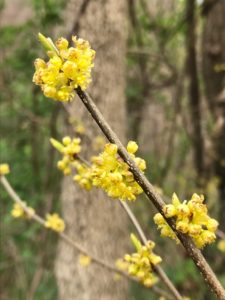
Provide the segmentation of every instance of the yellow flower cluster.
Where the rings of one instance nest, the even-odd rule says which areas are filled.
[[[1,175],[5,175],[11,172],[10,171],[9,165],[4,163],[5,164],[0,164],[0,177]]]
[[[92,174],[93,185],[101,188],[106,191],[109,196],[114,198],[118,198],[122,200],[135,200],[137,195],[142,194],[142,189],[139,185],[134,179],[133,174],[130,172],[129,167],[119,156],[117,152],[119,150],[115,144],[106,144],[103,152],[98,156],[92,158],[93,163],[91,172]],[[145,170],[146,164],[144,160],[134,155],[138,148],[138,146],[134,141],[130,141],[127,146],[127,150],[141,171]]]
[[[182,204],[176,195],[177,194],[173,194],[172,200],[172,204],[165,205],[163,209],[164,213],[167,218],[175,217],[176,223],[176,229],[181,232],[190,236],[193,240],[196,246],[200,248],[215,241],[216,237],[215,233],[218,226],[218,222],[214,219],[209,217],[207,208],[205,204],[203,204],[204,198],[202,195],[193,194],[192,198],[188,201],[183,201]],[[174,233],[160,213],[157,213],[154,217],[155,222],[161,230],[161,235],[170,237],[178,241]]]
[[[35,210],[32,208],[27,206],[26,202],[23,202],[23,203],[26,208],[26,212],[24,209],[19,203],[15,203],[11,212],[11,215],[15,218],[28,218],[28,219],[32,217],[35,213]]]
[[[52,213],[54,214],[47,214],[46,216],[45,227],[53,230],[54,231],[59,232],[63,232],[65,228],[65,224],[63,220],[63,219],[60,218],[57,213]]]
[[[71,165],[75,160],[76,159],[76,155],[81,151],[80,140],[81,142],[80,138],[76,138],[72,139],[69,137],[67,136],[63,138],[62,143],[61,143],[56,140],[52,138],[50,140],[51,144],[60,152],[64,155],[63,156],[62,160],[58,161],[58,163],[57,165],[59,169],[63,171],[64,175],[68,175],[72,173]]]
[[[45,47],[50,50],[48,54],[50,58],[47,63],[43,60],[39,58],[35,60],[35,68],[36,70],[33,77],[33,82],[37,85],[41,86],[42,91],[46,97],[61,101],[65,101],[72,100],[74,96],[74,89],[79,86],[82,90],[86,89],[91,80],[91,69],[94,65],[93,60],[95,56],[95,51],[90,48],[89,42],[74,36],[71,38],[75,47],[69,47],[69,42],[64,38],[59,38],[54,45],[52,41],[40,34],[39,35],[40,40]]]
[[[66,175],[71,174],[72,168],[76,169],[77,174],[72,178],[81,185],[80,186],[88,190],[89,190],[94,186],[101,188],[111,197],[123,200],[135,200],[137,195],[142,194],[142,189],[134,179],[133,174],[130,172],[129,167],[119,156],[117,152],[117,146],[114,144],[106,144],[103,151],[100,155],[92,157],[92,164],[89,166],[79,161],[76,156],[81,150],[80,139],[72,139],[69,137],[64,137],[62,143],[61,143],[54,139],[50,140],[52,144],[57,150],[63,154],[62,160],[58,161],[58,168]],[[138,148],[138,146],[135,142],[131,141],[127,144],[127,149],[130,155],[141,171],[145,171],[146,165],[144,160],[134,155]]]
[[[118,268],[128,272],[128,274],[135,277],[146,286],[150,287],[157,283],[158,279],[153,272],[153,267],[161,262],[161,257],[154,254],[152,250],[155,246],[155,243],[149,240],[144,247],[134,234],[131,234],[131,239],[137,251],[137,252],[130,255],[128,254],[125,255],[123,260],[118,260],[116,264]]]
[[[76,182],[78,182],[81,187],[89,191],[92,187],[92,177],[91,168],[82,163],[75,161],[73,164],[73,165],[76,169],[77,173],[73,178]]]

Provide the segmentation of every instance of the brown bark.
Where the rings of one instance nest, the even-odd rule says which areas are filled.
[[[225,71],[216,71],[216,67],[225,63],[225,36],[224,32],[225,24],[225,0],[218,1],[214,0],[214,1],[205,1],[206,5],[209,2],[211,6],[206,10],[204,10],[205,20],[203,36],[202,52],[203,54],[203,74],[205,85],[206,96],[210,110],[214,123],[214,130],[212,138],[212,144],[211,165],[214,175],[218,177],[219,181],[219,187],[221,203],[220,212],[221,210],[220,224],[224,231],[225,229],[225,220],[224,216],[225,206],[225,135]]]
[[[192,125],[192,137],[194,158],[194,162],[197,173],[200,180],[203,173],[204,169],[203,150],[204,152],[203,139],[201,125],[201,103],[199,87],[198,73],[197,62],[196,39],[196,20],[195,16],[196,12],[196,0],[186,0],[186,9],[187,31],[186,35],[187,51],[187,73],[189,81],[188,93]]]
[[[139,140],[140,128],[141,122],[146,106],[146,102],[149,100],[148,97],[150,93],[149,76],[147,72],[147,63],[145,55],[139,55],[137,59],[138,66],[139,70],[140,84],[141,91],[139,96],[132,100],[130,103],[128,101],[128,109],[131,114],[131,123],[129,135],[135,140]],[[128,2],[130,20],[132,27],[132,33],[134,34],[135,42],[137,47],[142,48],[144,44],[144,39],[142,29],[140,25],[138,20],[137,15],[136,1],[130,0]]]
[[[93,73],[93,82],[90,91],[106,117],[113,127],[119,133],[121,138],[125,138],[125,105],[124,90],[125,86],[124,63],[126,48],[126,8],[125,1],[117,1],[111,0],[103,1],[91,0],[82,12],[81,8],[83,1],[72,1],[66,18],[77,22],[76,17],[82,13],[79,23],[76,27],[80,31],[74,33],[85,39],[89,40],[92,46],[96,51],[95,67]],[[127,219],[117,201],[107,198],[103,192],[95,190],[87,192],[78,187],[69,176],[63,180],[62,191],[62,203],[63,215],[67,225],[67,233],[86,247],[94,254],[109,262],[114,263],[115,259],[122,256],[126,251],[126,246],[128,242],[127,227]],[[64,242],[60,240],[56,263],[56,273],[59,289],[59,298],[69,300],[80,299],[127,300],[127,283],[123,280],[115,281],[112,274],[98,266],[92,265],[87,268],[81,267],[78,262],[78,253]],[[84,152],[87,159],[91,155],[90,142],[101,133],[79,101],[76,99],[69,108],[74,117],[82,120],[87,130],[88,138],[83,138]]]

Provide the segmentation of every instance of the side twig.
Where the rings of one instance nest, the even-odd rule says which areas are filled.
[[[138,282],[136,278],[130,276],[126,273],[106,262],[95,256],[91,254],[84,248],[76,242],[69,237],[69,236],[62,232],[63,233],[57,233],[62,239],[74,248],[79,252],[90,257],[92,262],[93,262],[101,266],[114,273],[116,273],[128,279]],[[5,176],[0,176],[0,181],[3,186],[7,192],[14,202],[18,203],[28,215],[30,215],[30,211],[28,207],[26,205],[20,198],[8,181]],[[168,295],[165,291],[157,287],[152,287],[151,290],[155,293],[161,296],[166,296],[168,300],[173,300],[173,298],[169,296]],[[30,217],[38,223],[43,226],[45,226],[45,220],[41,217],[35,213],[30,216]]]
[[[156,266],[153,266],[154,271],[156,272],[161,279],[163,283],[167,286],[168,290],[172,293],[176,300],[182,300],[183,298],[180,294],[179,292],[169,278],[162,268],[160,266],[154,265]],[[139,236],[144,244],[148,243],[147,242],[147,239],[138,221],[135,216],[126,202],[120,200],[120,203],[122,207],[123,207],[130,219],[137,231]]]

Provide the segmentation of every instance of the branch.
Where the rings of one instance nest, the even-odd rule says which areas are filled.
[[[101,113],[91,98],[88,94],[84,92],[78,87],[76,90],[77,94],[93,118],[101,129],[104,134],[110,142],[116,144],[118,148],[118,152],[121,157],[128,165],[136,181],[140,185],[147,196],[150,202],[152,202],[157,209],[163,216],[169,225],[175,233],[183,245],[189,255],[195,263],[201,273],[213,292],[217,295],[218,299],[225,300],[225,291],[221,284],[218,280],[215,274],[207,262],[199,249],[197,249],[192,240],[187,236],[183,234],[176,230],[175,223],[173,219],[167,219],[164,214],[163,209],[165,203],[161,197],[156,192],[154,188],[143,173],[139,169],[131,158],[126,149],[121,142],[117,136],[111,128]]]
[[[130,276],[126,273],[108,263],[93,255],[89,253],[86,249],[81,246],[76,242],[69,237],[69,236],[62,232],[61,233],[57,232],[56,232],[62,239],[74,248],[79,252],[90,257],[92,262],[93,262],[105,268],[110,271],[118,274],[128,279],[138,282],[139,281],[135,278]],[[30,215],[30,211],[29,209],[20,198],[16,192],[14,190],[8,181],[5,176],[0,176],[0,181],[3,186],[7,192],[14,202],[18,203],[27,214]],[[170,297],[166,292],[161,289],[157,287],[152,287],[151,290],[155,293],[161,296],[166,296],[168,300],[172,300],[175,298]],[[45,227],[45,220],[41,217],[35,213],[29,217],[34,220],[41,225]]]
[[[73,246],[75,249],[81,253],[90,257],[92,261],[104,267],[109,270],[117,273],[130,279],[131,277],[125,273],[111,265],[96,257],[97,256],[90,255],[86,249],[81,246],[64,233],[62,232],[57,234],[69,244]],[[5,176],[0,176],[0,181],[11,198],[12,198],[14,202],[18,203],[27,214],[30,215],[30,213],[29,209],[20,198],[14,190],[8,181]],[[45,220],[41,217],[35,213],[31,216],[31,219],[33,219],[41,225],[45,227]]]
[[[174,296],[176,300],[182,300],[183,298],[180,294],[179,292],[171,281],[168,277],[167,275],[161,267],[156,265],[154,267],[154,265],[152,266],[154,270],[158,275],[161,279],[162,281],[167,287],[173,295]],[[147,244],[147,239],[138,221],[126,202],[120,200],[120,203],[122,207],[123,207],[130,219],[137,231],[139,235],[139,236],[144,244]]]

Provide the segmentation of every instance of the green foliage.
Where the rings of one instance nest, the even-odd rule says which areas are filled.
[[[34,0],[33,4],[34,10],[34,18],[21,25],[1,27],[0,32],[1,37],[0,45],[3,58],[0,64],[3,83],[0,96],[1,105],[0,116],[1,123],[0,130],[1,139],[0,144],[1,162],[7,162],[11,168],[10,181],[22,199],[26,200],[30,206],[34,207],[43,216],[49,209],[60,210],[58,198],[60,174],[55,167],[56,159],[48,138],[52,135],[57,136],[58,127],[59,107],[53,103],[46,100],[32,84],[33,69],[33,59],[38,56],[36,33],[43,28],[50,29],[60,21],[62,9],[66,1],[44,1]],[[0,267],[1,272],[0,279],[0,288],[2,295],[7,295],[8,299],[26,299],[36,271],[40,268],[44,268],[40,284],[35,294],[35,299],[57,299],[57,290],[53,270],[55,238],[47,237],[45,231],[35,224],[28,221],[13,220],[9,213],[13,205],[7,194],[1,190],[1,207],[0,211],[1,227],[1,244]]]

